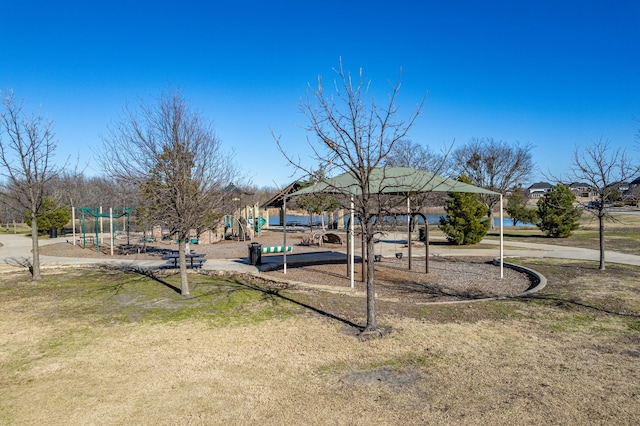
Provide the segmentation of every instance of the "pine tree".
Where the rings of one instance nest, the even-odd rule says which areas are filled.
[[[536,209],[527,207],[528,198],[524,189],[520,186],[511,192],[512,194],[508,201],[508,205],[506,211],[513,220],[513,225],[515,226],[519,223],[536,223],[538,219],[537,211]]]
[[[537,225],[547,236],[557,238],[566,238],[571,236],[573,230],[577,229],[579,225],[577,222],[581,215],[581,211],[574,207],[575,196],[567,186],[559,184],[550,189],[544,197],[538,203],[538,214],[540,221]]]
[[[54,228],[60,230],[71,220],[72,216],[71,210],[66,206],[62,205],[58,206],[55,201],[55,200],[49,197],[45,197],[40,207],[37,211],[38,231],[43,234]],[[32,217],[31,210],[27,210],[24,217],[25,223],[30,227],[32,223]]]
[[[448,217],[441,217],[439,227],[447,236],[447,240],[458,245],[474,244],[480,242],[489,230],[490,224],[487,218],[488,209],[486,205],[480,201],[478,194],[470,193],[450,193],[445,208]],[[466,175],[462,175],[457,179],[461,182],[471,184],[471,180]]]

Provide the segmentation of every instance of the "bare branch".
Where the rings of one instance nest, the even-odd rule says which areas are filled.
[[[180,260],[183,295],[189,293],[184,256],[184,241],[188,239],[192,230],[200,231],[215,226],[210,220],[222,206],[224,199],[224,188],[236,178],[238,173],[229,155],[222,150],[222,143],[215,133],[212,126],[196,111],[191,110],[177,91],[170,91],[160,95],[153,104],[141,101],[138,109],[127,108],[123,119],[110,127],[108,135],[103,141],[101,163],[106,172],[116,179],[133,182],[138,186],[146,203],[147,212],[154,222],[169,227],[170,231],[180,242]]]
[[[3,196],[24,209],[31,212],[33,271],[32,275],[34,280],[40,280],[40,268],[38,244],[38,220],[48,184],[59,175],[60,171],[52,162],[57,145],[53,134],[51,121],[38,114],[27,115],[23,110],[23,102],[17,103],[14,98],[13,92],[9,92],[2,98],[3,108],[0,119],[0,162],[3,166],[0,172],[3,178],[2,187]]]

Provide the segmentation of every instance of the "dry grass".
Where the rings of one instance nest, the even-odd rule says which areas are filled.
[[[580,227],[568,238],[546,238],[541,231],[535,227],[521,228],[508,228],[505,232],[505,241],[524,241],[530,243],[537,243],[586,248],[595,250],[599,250],[599,225],[596,217],[586,210],[579,221]],[[640,254],[640,213],[629,214],[625,213],[612,213],[605,223],[605,250],[637,255]],[[497,237],[497,232],[490,232],[489,236],[493,238]]]
[[[0,390],[0,424],[441,424],[637,424],[640,420],[640,268],[613,266],[603,274],[586,264],[540,260],[531,266],[544,272],[551,281],[545,292],[530,299],[471,304],[430,306],[380,302],[380,321],[393,331],[383,338],[361,342],[349,321],[361,324],[363,300],[334,295],[259,288],[239,280],[199,276],[192,278],[194,298],[183,299],[171,289],[177,277],[148,277],[114,271],[71,271],[47,276],[42,284],[33,286],[24,275],[3,275],[0,279]]]

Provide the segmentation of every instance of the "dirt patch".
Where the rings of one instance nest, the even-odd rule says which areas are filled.
[[[398,370],[387,366],[374,369],[354,371],[344,376],[344,380],[352,384],[367,385],[380,385],[387,386],[391,388],[400,388],[414,385],[424,379],[423,375],[420,371],[411,368]]]

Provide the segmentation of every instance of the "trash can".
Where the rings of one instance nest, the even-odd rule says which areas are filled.
[[[49,230],[49,238],[57,238],[57,228],[54,227]]]
[[[423,226],[422,228],[419,228],[419,241],[423,241],[422,242],[426,241],[426,230]]]
[[[248,245],[249,257],[249,264],[252,265],[260,265],[261,263],[261,250],[262,246],[259,242],[254,242]]]

